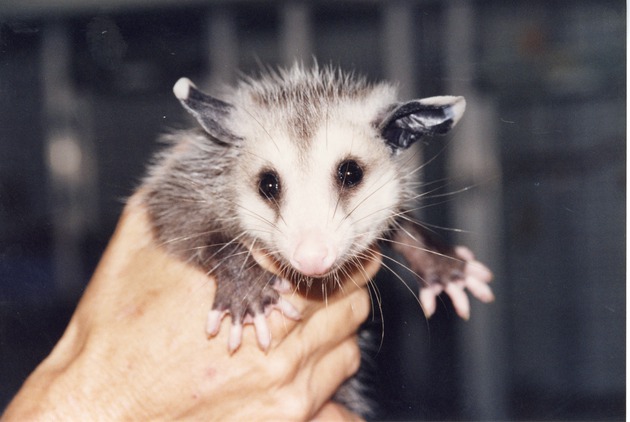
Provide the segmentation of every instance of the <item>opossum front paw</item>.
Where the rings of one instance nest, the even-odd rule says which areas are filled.
[[[287,317],[298,321],[301,317],[299,311],[290,303],[282,298],[278,292],[286,291],[285,280],[277,280],[275,283],[262,285],[252,284],[241,294],[235,294],[238,287],[231,283],[227,285],[217,282],[217,292],[213,306],[207,317],[206,331],[209,336],[215,336],[220,330],[221,322],[225,315],[230,314],[232,322],[230,329],[228,343],[228,348],[231,354],[239,348],[242,339],[243,325],[248,324],[253,324],[260,349],[267,350],[271,341],[271,333],[266,318],[275,308]]]
[[[426,317],[432,316],[436,309],[436,299],[443,291],[450,297],[457,314],[464,319],[468,319],[470,315],[470,304],[464,289],[469,290],[473,295],[483,302],[491,302],[495,298],[488,284],[493,276],[490,270],[476,259],[469,249],[461,246],[453,248],[445,245],[439,241],[427,230],[415,221],[405,220],[400,223],[399,229],[392,234],[392,247],[404,257],[410,268],[419,279],[420,290],[419,294],[422,307]]]
[[[420,289],[420,301],[426,316],[430,317],[436,310],[436,298],[444,291],[450,298],[457,314],[466,321],[470,316],[470,304],[465,289],[469,290],[471,294],[481,301],[486,303],[494,300],[494,296],[488,284],[493,278],[492,272],[483,264],[476,260],[472,252],[467,247],[459,246],[454,249],[454,256],[438,255],[434,257],[435,261],[442,261],[440,265],[434,265],[427,271]]]

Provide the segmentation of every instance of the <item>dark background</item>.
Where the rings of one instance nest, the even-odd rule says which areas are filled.
[[[438,231],[444,237],[469,246],[495,271],[495,304],[473,304],[471,321],[459,321],[446,297],[438,306],[437,315],[427,322],[414,298],[399,281],[383,272],[378,281],[383,300],[384,338],[376,359],[375,391],[385,420],[625,420],[625,363],[626,36],[625,3],[621,1],[292,1],[115,0],[108,3],[89,0],[29,1],[4,0],[0,2],[0,410],[5,406],[28,374],[46,356],[60,336],[112,232],[124,202],[138,183],[161,131],[190,123],[171,93],[172,84],[183,75],[208,88],[236,79],[236,69],[251,73],[261,64],[286,64],[297,58],[335,64],[373,78],[400,81],[402,98],[450,94],[467,96],[467,114],[451,137],[427,148],[424,181],[436,181],[436,193],[465,192],[427,199],[421,218],[436,226],[460,229]]]

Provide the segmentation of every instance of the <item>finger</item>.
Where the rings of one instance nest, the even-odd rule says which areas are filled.
[[[470,316],[470,305],[469,300],[461,285],[454,283],[450,283],[445,286],[445,291],[451,299],[456,312],[463,320],[468,320]]]
[[[349,293],[339,300],[329,302],[327,306],[314,314],[307,323],[307,327],[314,326],[316,331],[325,337],[333,333],[336,338],[335,343],[356,332],[358,328],[367,318],[370,312],[371,306],[368,292],[365,288]]]
[[[279,265],[273,258],[272,256],[263,249],[253,246],[250,249],[251,254],[254,259],[261,267],[270,272],[280,276],[281,272]]]
[[[367,285],[369,282],[376,274],[380,268],[382,257],[378,252],[372,250],[368,250],[363,258],[357,262],[355,266],[351,268],[350,272],[346,273],[343,278],[339,289],[334,289],[333,293],[326,298],[330,302],[336,300],[340,297],[343,297],[356,289],[360,289]]]
[[[306,375],[308,379],[304,380],[307,384],[307,394],[313,398],[315,403],[314,409],[319,409],[338,389],[340,385],[358,371],[361,361],[361,355],[357,337],[353,335],[347,338],[336,347],[327,353],[319,355],[317,354],[312,355],[312,359],[316,359],[312,364],[311,374]]]
[[[339,300],[329,303],[325,308],[313,313],[298,324],[286,337],[286,345],[278,349],[290,353],[295,348],[303,351],[304,355],[315,353],[324,353],[338,345],[357,332],[360,326],[370,313],[370,301],[366,288],[360,290],[356,290]]]
[[[360,287],[361,286],[366,285],[376,274],[379,270],[382,262],[382,254],[378,250],[370,249],[364,253],[365,258],[361,262],[360,266],[354,279]]]
[[[342,280],[343,288],[336,294],[326,297],[322,300],[310,300],[305,303],[297,299],[298,295],[292,295],[290,299],[285,300],[281,298],[276,306],[282,311],[282,315],[273,312],[269,315],[274,347],[278,344],[285,341],[299,341],[303,343],[301,347],[309,351],[319,347],[329,347],[337,344],[344,338],[357,331],[359,326],[368,317],[370,310],[370,302],[367,289],[363,287],[378,271],[381,261],[381,257],[377,252],[369,251],[361,266]],[[289,301],[297,301],[298,307],[294,307]],[[282,349],[292,349],[288,345]],[[297,319],[301,323],[294,324]],[[290,339],[293,335],[297,339]]]

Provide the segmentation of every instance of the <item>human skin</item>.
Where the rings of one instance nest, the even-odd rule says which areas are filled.
[[[228,353],[227,342],[229,318],[223,320],[220,333],[209,340],[205,334],[206,316],[214,296],[215,283],[198,269],[169,256],[153,239],[145,210],[136,197],[131,197],[117,228],[64,334],[51,353],[28,378],[3,415],[3,421],[44,420],[164,420],[185,419],[222,420],[348,420],[356,417],[329,399],[343,381],[356,372],[361,361],[355,333],[369,313],[370,303],[365,283],[378,269],[380,261],[374,259],[352,274],[342,290],[323,301],[289,293],[282,296],[302,313],[299,322],[288,318],[275,311],[268,316],[272,337],[270,347],[265,352],[258,347],[253,326],[247,325],[243,332],[243,342],[235,353]]]

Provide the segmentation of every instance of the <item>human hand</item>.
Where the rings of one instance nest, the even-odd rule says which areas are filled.
[[[302,320],[295,322],[274,311],[268,318],[273,341],[266,353],[257,348],[253,326],[245,327],[243,334],[243,346],[231,356],[225,348],[228,330],[223,327],[217,337],[209,340],[204,335],[205,317],[214,295],[215,286],[211,279],[197,269],[172,258],[154,243],[145,211],[136,199],[132,198],[102,259],[62,338],[48,357],[28,379],[3,416],[4,420],[95,420],[165,420],[178,419],[237,420],[286,420],[311,419],[323,408],[328,416],[342,411],[327,403],[338,386],[357,370],[360,360],[355,333],[368,314],[370,306],[368,295],[363,287],[380,266],[377,259],[365,263],[365,268],[352,275],[352,281],[346,283],[343,294],[331,295],[326,302],[308,299],[296,294],[288,298],[301,313]]]

